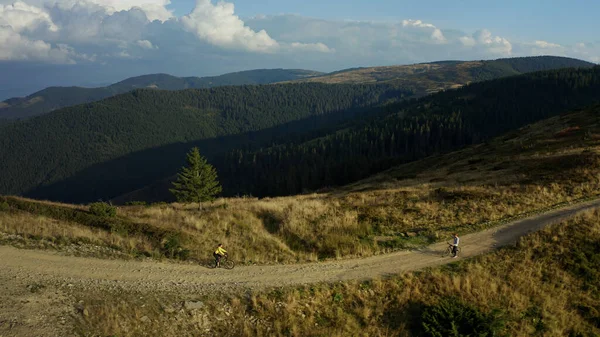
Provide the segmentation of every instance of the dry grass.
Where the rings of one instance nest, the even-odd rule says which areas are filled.
[[[361,68],[328,75],[296,80],[289,82],[314,82],[332,84],[383,83],[392,83],[401,87],[413,89],[416,96],[420,96],[444,90],[458,88],[473,81],[473,77],[470,73],[470,68],[482,67],[482,62],[464,62],[459,64],[442,64],[438,63],[391,66],[386,66]]]
[[[510,247],[472,260],[455,263],[444,267],[396,276],[389,279],[358,283],[354,282],[271,289],[265,292],[206,296],[199,297],[206,306],[198,310],[185,310],[180,303],[186,299],[177,295],[159,294],[145,294],[143,298],[133,294],[122,294],[108,298],[105,294],[82,294],[88,314],[80,319],[81,329],[105,336],[196,336],[423,336],[420,325],[423,309],[448,298],[473,306],[476,310],[486,313],[499,308],[507,336],[597,336],[600,332],[600,300],[596,278],[599,274],[600,250],[589,250],[590,246],[600,248],[600,211],[585,214],[521,239],[516,248]]]
[[[465,303],[470,303],[483,312],[500,309],[507,321],[507,331],[509,336],[577,336],[592,336],[600,333],[600,298],[597,291],[597,280],[586,280],[580,270],[591,267],[596,273],[600,271],[593,261],[582,261],[581,255],[600,257],[597,251],[587,251],[579,247],[589,245],[598,247],[600,240],[600,213],[594,212],[522,239],[517,249],[508,248],[473,261],[454,264],[447,267],[372,282],[309,286],[295,289],[280,289],[264,294],[255,294],[247,303],[243,301],[233,309],[239,318],[236,329],[245,335],[266,336],[269,332],[240,318],[249,313],[270,322],[275,330],[271,335],[314,336],[342,336],[353,335],[376,336],[407,336],[414,332],[419,320],[419,311],[422,306],[437,303],[440,299],[454,297]],[[564,261],[576,261],[572,265]]]
[[[122,257],[128,253],[134,256],[136,252],[153,252],[153,246],[145,237],[136,236],[124,237],[118,234],[73,223],[57,220],[43,216],[24,213],[12,213],[0,212],[0,232],[5,237],[0,242],[26,247],[47,248],[62,250],[76,246],[96,246],[105,247],[115,250],[108,255]],[[106,255],[109,250],[104,249],[95,251],[96,254]],[[81,249],[76,249],[72,252],[80,254],[84,253]]]
[[[130,207],[122,209],[123,214],[135,220],[145,221],[156,226],[168,226],[181,229],[188,239],[186,247],[190,249],[192,257],[199,259],[209,257],[216,244],[222,242],[228,250],[230,248],[236,260],[249,263],[285,263],[301,261],[314,261],[320,258],[341,256],[345,246],[349,250],[355,247],[359,232],[364,230],[358,220],[356,212],[341,211],[341,208],[319,197],[307,197],[267,199],[259,200],[253,198],[220,200],[198,212],[197,205],[188,205],[176,204],[158,207]],[[331,247],[340,247],[332,251]]]

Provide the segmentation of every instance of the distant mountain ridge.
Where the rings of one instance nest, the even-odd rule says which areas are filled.
[[[199,89],[232,85],[244,85],[298,82],[315,82],[331,84],[353,84],[386,83],[412,91],[416,97],[444,90],[453,89],[471,83],[537,71],[576,67],[593,68],[593,63],[571,58],[551,56],[536,56],[480,61],[459,61],[453,60],[397,66],[362,67],[341,70],[326,74],[317,71],[296,69],[261,69],[237,72],[211,77],[178,77],[161,73],[133,77],[105,87],[92,88],[74,87],[50,87],[23,98],[10,98],[0,103],[0,119],[28,118],[62,108],[96,101],[136,89],[151,88],[170,90]]]
[[[162,73],[145,75],[129,78],[117,83],[104,87],[93,88],[75,87],[50,87],[22,98],[10,98],[0,103],[0,119],[26,118],[42,114],[65,107],[92,102],[137,89],[146,88],[153,88],[165,90],[201,89],[220,86],[237,85],[266,84],[304,78],[324,74],[316,71],[296,69],[259,69],[230,73],[218,76],[204,77],[178,77]]]
[[[457,88],[470,83],[540,71],[568,68],[590,68],[596,65],[586,61],[572,58],[552,56],[534,56],[532,57],[522,57],[475,61],[458,61],[452,60],[406,65],[367,67],[351,68],[309,78],[292,80],[291,83],[304,82],[312,82],[333,84],[382,83],[393,84],[413,91],[416,96],[420,96],[444,90]]]

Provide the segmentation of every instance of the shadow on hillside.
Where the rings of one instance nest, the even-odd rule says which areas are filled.
[[[140,151],[102,163],[96,164],[85,169],[64,180],[38,187],[23,193],[27,197],[73,203],[83,203],[100,200],[109,200],[143,188],[143,200],[151,202],[168,200],[171,196],[168,192],[172,178],[185,163],[186,154],[193,147],[199,147],[201,153],[210,163],[234,149],[254,150],[293,138],[299,140],[310,138],[336,128],[353,117],[369,112],[377,113],[380,109],[372,108],[359,108],[361,109],[346,110],[308,118],[257,131],[234,135],[183,143],[176,143]],[[239,191],[236,186],[232,186],[222,180],[224,191]],[[128,201],[124,199],[117,199],[118,203]],[[215,162],[216,169],[220,172],[220,168]],[[135,193],[131,196],[135,198]]]
[[[283,220],[276,214],[274,212],[266,211],[266,210],[258,213],[257,215],[262,221],[266,230],[271,234],[275,234],[279,232]]]
[[[382,323],[392,331],[395,331],[404,328],[405,330],[416,331],[420,331],[420,318],[424,309],[423,304],[415,301],[411,301],[408,303],[403,305],[397,304],[392,304],[382,317]]]

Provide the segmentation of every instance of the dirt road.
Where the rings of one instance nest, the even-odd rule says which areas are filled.
[[[45,337],[64,336],[75,336],[73,318],[80,316],[76,311],[78,296],[89,291],[110,292],[117,296],[123,292],[159,293],[163,295],[175,293],[184,297],[196,297],[200,294],[217,290],[230,291],[243,291],[248,288],[258,289],[267,287],[350,280],[360,280],[396,274],[408,271],[437,266],[478,255],[515,242],[520,237],[530,232],[572,216],[579,211],[600,207],[600,199],[568,207],[514,222],[485,231],[462,236],[461,241],[463,253],[459,259],[442,258],[441,253],[446,243],[435,244],[419,251],[407,251],[367,258],[308,264],[265,266],[239,266],[232,270],[210,269],[200,266],[169,263],[95,259],[61,255],[52,251],[24,250],[0,245],[0,337],[27,336]]]
[[[178,291],[198,293],[211,288],[217,284],[221,287],[255,288],[350,280],[359,280],[385,276],[454,262],[456,259],[442,258],[441,253],[446,246],[446,243],[438,243],[418,251],[406,251],[360,259],[355,259],[307,264],[264,266],[239,266],[232,270],[210,269],[201,266],[154,262],[107,260],[66,256],[46,251],[22,250],[0,245],[0,269],[5,275],[10,275],[17,279],[32,279],[63,284],[82,285],[89,288],[98,285],[136,290]],[[467,235],[461,237],[462,259],[472,257],[515,242],[519,237],[553,223],[572,216],[578,212],[600,206],[600,200],[594,200],[517,221],[495,228]]]

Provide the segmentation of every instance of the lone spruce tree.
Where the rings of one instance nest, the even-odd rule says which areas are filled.
[[[216,196],[223,190],[217,179],[217,173],[214,167],[207,162],[205,158],[201,156],[198,148],[194,147],[187,155],[187,166],[182,168],[180,172],[177,176],[177,180],[171,184],[175,187],[169,190],[176,198],[180,202],[201,202],[214,200]]]

